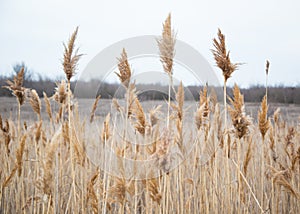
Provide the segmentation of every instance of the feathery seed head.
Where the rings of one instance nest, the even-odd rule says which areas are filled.
[[[8,80],[5,82],[9,85],[5,86],[2,87],[10,90],[14,96],[16,96],[17,99],[20,105],[23,105],[25,101],[27,93],[28,93],[28,89],[27,89],[23,87],[24,73],[24,67],[22,67],[18,73],[13,78],[13,82],[9,80]]]
[[[49,117],[49,118],[51,122],[53,118],[52,113],[50,101],[46,93],[44,91],[43,93],[44,99],[46,107],[46,111]]]
[[[30,104],[35,113],[40,117],[41,115],[41,102],[39,96],[36,91],[37,90],[32,89],[31,91]]]
[[[244,102],[244,98],[239,89],[237,85],[238,84],[235,84],[233,89],[233,93],[234,97],[233,99],[229,98],[229,99],[231,103],[232,107],[230,105],[228,108],[232,121],[234,127],[236,131],[236,135],[238,138],[242,138],[243,137],[248,133],[249,129],[250,128],[248,128],[251,123],[251,119],[250,117],[246,115],[245,111]]]
[[[90,123],[92,123],[94,119],[95,114],[97,107],[99,101],[101,97],[101,95],[98,95],[96,98],[94,103],[92,109],[90,116]]]
[[[264,140],[265,135],[270,127],[270,121],[267,116],[268,108],[266,96],[264,96],[264,97],[261,104],[261,108],[259,112],[258,113],[259,129]]]
[[[140,134],[144,136],[145,134],[146,128],[148,125],[146,121],[146,117],[142,106],[137,97],[135,100],[135,104],[132,109],[133,109],[133,116],[135,119],[135,128]]]
[[[214,38],[213,40],[213,44],[215,49],[212,50],[217,66],[222,70],[225,81],[226,82],[228,78],[230,78],[233,72],[239,68],[237,67],[241,64],[239,63],[232,63],[230,59],[230,52],[226,50],[225,37],[224,33],[223,35],[220,29],[218,29],[218,38]]]
[[[116,74],[119,78],[121,82],[125,87],[125,88],[129,88],[128,87],[130,83],[131,77],[131,69],[128,60],[126,50],[123,48],[120,58],[117,58],[118,62],[118,65],[119,73],[115,72]]]
[[[67,99],[68,92],[67,91],[67,86],[65,80],[61,80],[61,82],[60,83],[56,83],[57,87],[55,89],[55,95],[54,93],[53,98],[57,103],[64,104],[66,103]]]
[[[158,123],[159,119],[157,115],[158,115],[160,111],[161,105],[157,106],[157,107],[150,110],[149,114],[151,127],[152,127]]]
[[[75,42],[77,35],[78,31],[78,27],[77,27],[71,36],[68,42],[68,45],[64,44],[64,55],[63,68],[66,75],[68,82],[74,76],[77,66],[77,64],[82,55],[83,54],[78,54],[78,48],[77,50],[73,50],[75,49]]]
[[[207,86],[204,86],[203,90],[201,91],[200,89],[200,97],[199,106],[195,114],[195,120],[196,126],[198,130],[204,125],[205,126],[207,126],[209,119],[210,108],[209,107],[209,100],[207,92]]]
[[[163,29],[162,36],[161,38],[157,39],[158,46],[160,51],[160,58],[163,65],[164,70],[170,77],[173,73],[173,61],[175,53],[175,50],[176,36],[174,32],[171,28],[171,14],[169,14],[163,25]]]

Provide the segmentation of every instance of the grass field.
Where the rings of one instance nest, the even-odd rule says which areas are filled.
[[[94,100],[86,99],[78,100],[78,109],[81,114],[73,118],[73,138],[77,140],[71,145],[68,137],[64,134],[67,118],[56,123],[50,123],[44,102],[42,102],[42,122],[39,122],[29,103],[24,104],[21,109],[22,133],[19,137],[17,130],[17,106],[15,98],[0,98],[3,122],[8,119],[10,140],[6,146],[7,132],[1,131],[1,168],[0,175],[2,186],[1,213],[22,212],[35,212],[39,213],[71,211],[76,212],[99,212],[104,209],[113,212],[193,212],[232,212],[255,213],[261,211],[255,200],[254,195],[263,210],[270,212],[298,212],[299,170],[299,128],[297,124],[300,107],[275,104],[270,104],[270,109],[281,109],[280,119],[275,123],[272,114],[272,131],[267,134],[263,144],[258,126],[251,125],[249,136],[237,140],[232,129],[228,134],[223,133],[222,113],[211,113],[208,123],[197,131],[194,118],[195,102],[186,102],[182,132],[183,150],[176,141],[178,135],[175,118],[172,124],[172,136],[169,145],[165,145],[164,117],[166,113],[166,101],[146,101],[141,103],[147,113],[154,106],[165,105],[161,110],[159,121],[147,136],[143,136],[127,126],[129,143],[124,143],[121,136],[125,126],[114,123],[112,115],[115,115],[115,120],[123,120],[116,113],[110,100],[100,100],[92,124],[88,121]],[[107,113],[111,114],[110,130],[111,134],[107,140],[103,139],[104,121]],[[240,144],[240,168],[245,178],[241,178],[240,196],[237,173],[237,144]],[[169,146],[170,150],[160,158],[153,156],[153,149],[163,149],[159,145]],[[259,104],[246,104],[247,113],[252,114],[255,122]],[[230,159],[225,158],[224,147],[227,143],[230,148]],[[230,176],[228,184],[226,178],[226,161],[229,161]],[[12,175],[17,163],[21,164],[20,174]],[[53,114],[60,108],[57,103],[51,102]],[[19,161],[18,157],[21,147],[24,154]],[[262,173],[261,162],[265,161],[265,171]],[[75,189],[71,188],[73,178],[75,183]],[[26,135],[25,143],[22,149],[21,144]],[[150,114],[146,113],[148,119],[150,124]],[[140,160],[135,163],[126,160]],[[260,156],[264,147],[264,157]],[[74,151],[72,159],[69,152]],[[230,187],[229,192],[226,192],[226,187]],[[148,144],[139,143],[142,140]],[[128,126],[134,125],[129,121]],[[22,125],[26,123],[27,129]]]
[[[182,84],[174,88],[172,83],[174,49],[176,40],[171,27],[171,18],[169,15],[163,26],[162,37],[157,40],[164,72],[169,76],[169,85],[168,101],[150,101],[140,102],[134,81],[131,78],[131,70],[125,49],[117,60],[120,83],[125,90],[124,99],[104,100],[97,96],[96,100],[78,99],[72,95],[70,83],[81,55],[74,48],[78,27],[74,32],[65,48],[63,64],[66,79],[58,83],[52,94],[40,98],[34,89],[23,88],[24,67],[12,80],[7,81],[7,88],[16,96],[12,98],[0,98],[0,213],[202,213],[300,213],[300,127],[299,122],[300,106],[268,103],[266,82],[266,93],[260,104],[246,104],[237,84],[233,89],[232,97],[227,96],[226,85],[228,80],[240,64],[231,62],[225,46],[225,37],[219,29],[217,38],[213,40],[214,49],[213,54],[217,65],[224,75],[224,101],[218,101],[210,88],[204,87],[200,90],[200,102],[185,101],[184,88]],[[269,64],[267,60],[266,67],[266,80],[268,76]],[[170,97],[172,89],[176,95],[173,101]]]

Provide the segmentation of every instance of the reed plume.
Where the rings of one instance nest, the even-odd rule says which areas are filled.
[[[270,63],[267,59],[266,62],[266,75],[268,75]]]
[[[6,151],[9,157],[10,154],[10,150],[9,145],[12,138],[12,135],[10,131],[11,131],[10,128],[9,122],[6,118],[5,123],[5,125],[3,125],[2,118],[1,116],[1,127],[0,127],[4,136],[4,140]]]
[[[98,95],[95,100],[94,102],[90,116],[90,123],[92,123],[94,119],[95,114],[97,107],[99,101],[101,97],[101,95]]]
[[[129,88],[128,86],[127,92],[125,96],[126,96],[127,104],[126,117],[129,118],[131,117],[134,111],[135,102],[137,98],[136,93],[136,88],[135,83],[130,83]]]
[[[176,95],[176,105],[175,103],[171,103],[171,107],[175,110],[176,124],[177,133],[175,139],[176,144],[178,145],[182,153],[184,152],[183,141],[183,115],[184,95],[184,90],[182,82],[180,82],[180,84],[178,87],[178,89]]]
[[[260,132],[262,137],[261,156],[261,165],[262,163],[261,169],[262,167],[261,174],[261,201],[262,206],[264,203],[264,188],[265,186],[264,181],[265,165],[264,158],[265,144],[264,146],[265,140],[265,135],[269,129],[270,127],[270,121],[267,116],[268,107],[267,103],[267,99],[266,94],[263,99],[261,104],[261,108],[258,113],[258,124]]]
[[[199,106],[202,106],[203,104],[207,105],[207,109],[208,107],[208,102],[209,104],[208,95],[208,87],[207,82],[206,84],[203,88],[203,90],[200,90],[199,95]]]
[[[234,71],[237,70],[240,63],[232,63],[230,59],[230,53],[226,48],[225,39],[225,35],[223,34],[222,33],[220,29],[218,29],[218,38],[214,38],[213,40],[213,44],[215,49],[212,50],[213,55],[216,62],[216,65],[222,70],[224,78],[224,107],[225,111],[224,118],[224,124],[226,129],[227,123],[227,104],[226,100],[227,96],[226,89],[226,85],[227,81],[231,76]]]
[[[57,103],[64,104],[67,102],[67,98],[68,94],[67,89],[67,85],[65,81],[66,80],[61,80],[61,82],[57,82],[56,85],[55,92],[53,96],[52,97]]]
[[[204,123],[205,125],[204,119],[203,121],[204,108],[204,104],[203,106],[199,106],[196,111],[195,114],[195,123],[198,131],[199,129],[200,131],[200,127],[201,128]]]
[[[270,63],[267,59],[266,62],[266,70],[265,68],[266,74],[266,100],[268,96],[268,77],[269,71]]]
[[[161,105],[156,106],[158,107],[152,108],[149,112],[150,124],[152,128],[158,123],[159,119],[158,115],[160,112]]]
[[[5,86],[2,87],[8,89],[9,89],[15,97],[16,97],[19,104],[19,105],[23,105],[25,101],[26,97],[26,91],[27,89],[23,87],[24,73],[24,67],[21,67],[21,68],[17,74],[13,77],[13,82],[9,80],[8,80],[5,82],[9,85]]]
[[[18,172],[18,176],[20,177],[21,176],[22,168],[23,161],[22,159],[24,152],[25,144],[27,136],[26,134],[24,135],[23,135],[19,144],[19,146],[16,152],[16,164]]]
[[[111,137],[111,133],[109,125],[110,119],[110,113],[108,114],[107,115],[103,124],[103,128],[101,136],[102,141],[105,142]]]
[[[41,138],[42,132],[43,134],[42,128],[42,124],[43,124],[41,120],[40,120],[36,128],[35,135],[35,140],[37,144],[38,144],[38,143]]]
[[[121,57],[117,58],[118,62],[118,65],[119,73],[115,72],[116,74],[119,78],[121,82],[124,86],[126,88],[128,88],[129,85],[131,80],[131,69],[128,60],[127,54],[125,48],[123,48],[121,55]]]
[[[176,114],[176,118],[178,118],[181,122],[183,119],[183,112],[184,96],[184,90],[182,82],[181,81],[179,87],[178,85],[178,90],[176,94],[176,105],[175,103],[171,103],[172,108],[174,109]]]
[[[214,50],[212,50],[217,66],[222,70],[225,82],[229,79],[234,71],[237,70],[238,66],[241,63],[232,63],[230,59],[230,53],[231,52],[227,51],[225,41],[225,35],[223,34],[222,33],[220,29],[218,29],[218,39],[216,38],[213,39]]]
[[[281,109],[278,107],[275,111],[273,115],[273,119],[275,124],[278,126],[279,126],[280,112]]]
[[[214,113],[216,109],[216,106],[218,102],[218,98],[216,92],[214,88],[212,88],[210,94],[211,111],[212,112]]]
[[[232,107],[230,105],[228,109],[232,120],[232,122],[236,132],[236,136],[240,139],[246,135],[249,131],[249,125],[251,125],[251,118],[247,115],[246,115],[244,102],[244,98],[239,89],[237,85],[238,84],[235,84],[233,90],[233,95],[234,95],[233,99],[229,98],[229,99],[231,103]]]
[[[25,101],[28,90],[29,89],[27,89],[23,87],[24,73],[24,67],[22,67],[18,73],[13,77],[13,82],[9,80],[8,80],[5,82],[9,85],[7,86],[3,86],[3,88],[9,89],[12,93],[17,99],[18,103],[18,133],[20,136],[21,128],[21,124],[20,126],[21,120],[21,105],[23,105]]]
[[[171,88],[173,84],[173,76],[172,78],[173,72],[173,62],[175,54],[175,50],[176,36],[174,32],[171,28],[171,14],[169,14],[163,25],[162,37],[158,39],[157,40],[158,45],[160,53],[160,60],[163,66],[164,71],[168,74],[169,78],[169,82],[168,103],[168,107],[167,124],[168,129],[169,127],[170,107],[171,101],[171,97],[170,99],[171,93]]]
[[[68,82],[69,82],[71,78],[75,75],[75,72],[77,68],[77,64],[79,60],[82,56],[82,54],[78,54],[78,49],[75,50],[75,42],[78,32],[78,27],[76,27],[75,31],[74,31],[69,40],[67,46],[64,42],[64,53],[63,68],[67,78]]]
[[[49,99],[46,93],[44,92],[43,91],[44,100],[46,107],[46,111],[50,120],[50,123],[53,119],[52,111],[51,107],[51,104]]]
[[[171,14],[169,14],[163,25],[162,37],[159,39],[157,39],[158,46],[160,51],[160,58],[163,65],[164,71],[170,76],[172,76],[173,72],[173,59],[175,54],[175,50],[176,36],[174,32],[171,28]]]
[[[267,98],[265,95],[264,97],[261,104],[261,108],[259,112],[258,113],[259,129],[263,139],[265,138],[265,134],[266,134],[270,127],[270,121],[267,116],[268,108],[267,102]]]
[[[210,99],[208,96],[207,89],[207,85],[203,88],[202,92],[200,89],[199,98],[199,105],[196,111],[195,116],[195,123],[198,130],[203,126],[207,126],[208,124],[210,110],[209,103]]]
[[[32,89],[31,92],[30,100],[30,104],[35,113],[38,115],[39,120],[41,120],[41,102],[39,96],[36,91],[37,90]]]
[[[135,118],[135,122],[134,126],[137,131],[142,135],[144,136],[145,134],[146,128],[148,125],[147,123],[145,114],[142,106],[138,98],[135,99],[135,104],[132,109],[133,113],[133,117]]]
[[[248,146],[246,154],[244,158],[243,169],[245,176],[247,175],[248,169],[249,164],[251,159],[253,155],[252,152],[253,154],[252,145],[252,139],[251,139],[248,144]]]
[[[122,114],[124,113],[124,108],[121,106],[116,98],[113,98],[112,101],[113,106],[116,110]]]
[[[89,181],[87,185],[87,194],[86,199],[87,197],[87,202],[91,205],[93,213],[98,213],[98,206],[99,202],[97,194],[94,188],[95,185],[97,181],[98,177],[99,179],[100,172],[98,168],[95,173],[93,175]]]

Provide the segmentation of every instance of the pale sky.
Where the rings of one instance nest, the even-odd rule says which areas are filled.
[[[222,32],[226,35],[227,45],[231,52],[232,61],[246,63],[235,72],[228,84],[236,83],[244,87],[255,84],[265,84],[265,59],[271,61],[269,81],[270,84],[300,85],[300,2],[296,0],[281,1],[277,0],[249,0],[245,1],[221,0],[202,1],[198,0],[183,1],[159,0],[144,1],[138,0],[119,0],[95,1],[57,0],[45,1],[37,0],[0,0],[0,75],[11,71],[14,63],[23,61],[34,71],[51,77],[63,75],[61,63],[63,52],[62,43],[68,39],[75,27],[79,25],[79,32],[77,44],[85,55],[80,62],[79,71],[83,70],[91,59],[102,50],[112,44],[124,39],[136,36],[149,35],[161,35],[162,23],[170,11],[172,15],[172,23],[177,34],[177,38],[189,44],[201,53],[213,67],[218,77],[222,82],[222,73],[215,67],[213,57],[210,51],[212,47],[212,40],[217,34],[217,29],[221,28]]]

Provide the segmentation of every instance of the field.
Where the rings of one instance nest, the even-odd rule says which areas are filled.
[[[216,131],[222,129],[222,116],[218,111],[210,115],[209,123],[198,131],[194,120],[195,102],[189,101],[185,103],[184,121],[182,131],[184,150],[179,150],[175,140],[178,136],[175,123],[171,134],[175,137],[170,142],[169,158],[165,157],[170,163],[155,158],[150,151],[164,140],[164,129],[158,128],[160,135],[156,137],[156,127],[163,127],[165,118],[161,116],[166,113],[166,108],[161,109],[160,121],[153,128],[148,136],[143,136],[138,133],[130,132],[132,142],[123,150],[123,143],[119,137],[119,125],[112,122],[110,128],[111,136],[104,142],[102,137],[104,120],[108,113],[114,114],[111,100],[100,100],[92,123],[88,122],[94,99],[77,99],[79,115],[74,118],[74,138],[79,138],[73,145],[74,157],[70,156],[71,145],[67,136],[62,133],[66,119],[51,125],[46,111],[44,102],[42,102],[42,122],[38,121],[29,103],[23,105],[21,111],[22,136],[17,136],[17,104],[15,98],[1,98],[1,113],[3,120],[8,119],[10,142],[6,145],[6,132],[1,131],[1,181],[2,185],[1,208],[2,213],[21,212],[60,212],[68,210],[78,212],[99,212],[105,208],[108,211],[155,212],[216,212],[239,211],[246,213],[261,212],[260,207],[267,212],[298,212],[299,170],[299,127],[297,123],[300,107],[275,104],[270,104],[270,109],[281,109],[280,119],[275,123],[272,114],[272,132],[267,133],[264,145],[257,125],[250,125],[251,133],[245,139],[236,139],[233,132],[226,134]],[[237,143],[240,143],[240,167],[242,175],[240,196],[237,173]],[[141,103],[146,113],[154,106],[168,105],[163,101],[147,101]],[[246,104],[247,113],[253,115],[255,124],[259,104]],[[22,148],[24,154],[20,160],[20,174],[10,176],[18,162],[18,152]],[[104,143],[117,153],[127,151],[126,158],[113,154],[102,147]],[[146,146],[141,144],[139,149],[140,155],[136,158],[138,141],[145,138],[149,141]],[[230,159],[224,156],[224,146],[228,143],[230,150]],[[226,179],[226,161],[228,161],[230,172],[229,184]],[[59,109],[59,105],[51,102],[53,113]],[[72,188],[72,166],[74,175],[75,189]],[[265,171],[262,173],[261,162],[265,162]],[[139,160],[139,163],[129,162],[125,159]],[[144,160],[151,160],[151,167]],[[21,146],[25,135],[25,145]],[[264,157],[260,156],[264,147]],[[5,184],[8,178],[12,180]],[[22,125],[26,123],[27,129]]]
[[[290,121],[291,125],[295,125],[299,122],[300,110],[300,105],[292,104],[270,103],[269,106],[269,115],[272,116],[275,111],[279,108],[281,117],[285,121]],[[17,119],[17,113],[18,105],[14,97],[0,97],[0,111],[3,118],[10,118],[13,120]],[[98,109],[96,113],[96,117],[98,117],[100,121],[103,120],[106,115],[114,109],[112,105],[112,100],[108,99],[101,99],[98,105]],[[77,99],[78,104],[79,112],[82,117],[87,117],[87,122],[90,115],[93,104],[95,100],[93,99]],[[32,117],[34,113],[29,103],[25,103],[22,107],[22,119],[25,121],[34,121],[35,117]],[[260,103],[246,103],[246,113],[256,120],[257,120],[257,113],[260,107]],[[161,111],[166,112],[166,102],[162,101],[157,101],[143,101],[142,103],[146,110],[149,110],[155,106],[163,105]],[[197,101],[185,101],[185,107],[188,108],[188,113],[193,113],[196,109]],[[48,119],[47,113],[44,108],[41,112],[43,118]],[[53,102],[53,110],[56,110],[60,107]],[[222,103],[219,104],[222,105]]]
[[[125,92],[123,99],[104,100],[98,96],[95,100],[79,99],[73,96],[71,89],[71,80],[75,73],[76,66],[81,56],[74,48],[78,27],[74,32],[65,46],[63,65],[66,79],[61,80],[51,94],[39,96],[35,90],[23,88],[24,68],[20,69],[13,80],[7,81],[7,86],[1,90],[9,89],[15,98],[0,98],[0,198],[0,213],[300,213],[300,127],[299,122],[300,106],[268,103],[268,86],[266,81],[266,93],[260,104],[244,103],[244,98],[236,84],[233,88],[232,98],[227,96],[226,85],[228,80],[240,64],[231,62],[225,46],[225,38],[219,29],[218,38],[213,40],[214,49],[213,54],[217,65],[224,75],[224,100],[218,101],[211,87],[199,87],[199,102],[186,101],[183,84],[173,87],[173,62],[175,42],[174,33],[171,29],[171,19],[170,14],[163,25],[162,37],[157,40],[164,72],[169,76],[169,85],[168,101],[140,101],[133,79],[125,48],[117,59],[118,69],[116,73]],[[269,70],[269,61],[266,65],[266,80]],[[176,96],[171,100],[172,91]]]

